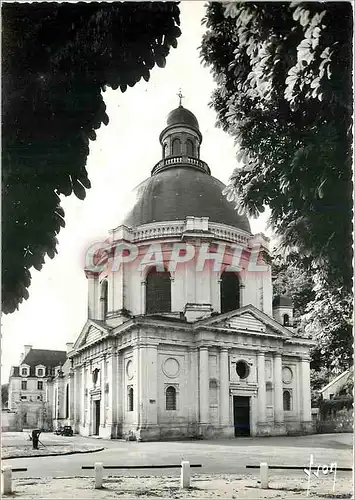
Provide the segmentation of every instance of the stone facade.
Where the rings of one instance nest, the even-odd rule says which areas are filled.
[[[40,428],[49,431],[52,427],[52,411],[48,401],[51,391],[48,391],[48,385],[52,379],[61,371],[61,365],[66,361],[66,351],[58,351],[37,349],[33,349],[31,345],[26,345],[18,366],[12,366],[9,381],[8,409],[16,415],[12,417],[12,428],[15,424],[16,429],[21,430],[24,428]]]
[[[292,306],[284,301],[273,303],[268,239],[261,234],[251,235],[248,219],[237,215],[222,194],[223,185],[210,176],[209,167],[199,157],[202,138],[196,118],[181,107],[169,115],[168,124],[160,136],[164,158],[153,168],[151,180],[140,187],[138,200],[122,225],[111,231],[109,241],[93,249],[85,270],[88,281],[88,320],[69,353],[62,373],[53,379],[51,402],[56,421],[73,426],[80,435],[143,440],[270,435],[311,432],[311,421],[309,352],[313,342],[298,335],[292,324]],[[210,193],[207,201],[200,202],[206,192],[203,187]]]

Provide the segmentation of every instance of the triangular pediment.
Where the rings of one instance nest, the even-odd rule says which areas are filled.
[[[218,329],[227,329],[246,333],[267,334],[269,333],[281,335],[283,337],[290,337],[292,336],[291,332],[272,318],[252,305],[248,305],[236,310],[196,322],[195,326],[202,327],[210,327]]]
[[[103,338],[109,333],[109,328],[108,328],[96,321],[92,320],[88,320],[84,326],[77,340],[74,345],[73,350],[81,349],[86,346],[101,340]]]

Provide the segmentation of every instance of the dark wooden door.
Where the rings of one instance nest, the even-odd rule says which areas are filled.
[[[100,419],[100,401],[95,401],[96,408],[95,409],[95,435],[99,435]]]
[[[250,398],[242,396],[233,396],[234,418],[234,422],[235,436],[250,436]]]

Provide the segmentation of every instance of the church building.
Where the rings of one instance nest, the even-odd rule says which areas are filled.
[[[111,231],[108,241],[88,252],[85,272],[88,284],[88,320],[72,347],[61,372],[52,382],[54,424],[72,425],[75,432],[85,436],[96,435],[106,438],[148,440],[296,434],[311,432],[310,357],[311,340],[299,335],[293,325],[292,304],[287,296],[273,297],[268,239],[262,234],[252,235],[248,218],[239,214],[223,194],[224,185],[212,175],[209,166],[200,157],[202,137],[196,117],[181,104],[171,112],[159,137],[163,156],[151,170],[151,175],[136,188],[134,201],[121,224]]]

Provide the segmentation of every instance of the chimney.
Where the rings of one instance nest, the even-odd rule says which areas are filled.
[[[66,345],[66,349],[67,355],[73,348],[74,343],[72,342],[67,342]]]
[[[32,345],[24,345],[24,357],[26,357],[28,353],[33,347]]]

